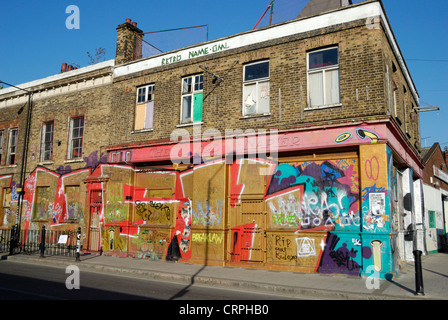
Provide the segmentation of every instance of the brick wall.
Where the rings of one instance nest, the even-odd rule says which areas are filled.
[[[29,139],[27,169],[26,175],[28,175],[39,165],[54,171],[65,168],[72,170],[89,166],[90,162],[94,162],[95,152],[98,161],[102,153],[106,155],[105,148],[109,142],[107,131],[110,116],[111,94],[112,86],[104,82],[108,73],[111,80],[111,68],[106,69],[81,75],[84,77],[75,77],[56,81],[45,86],[33,89],[33,106]],[[17,175],[12,179],[18,182],[21,165],[21,158],[25,134],[27,105],[20,116],[16,113],[23,104],[18,104],[4,109],[0,114],[0,130],[4,128],[6,133],[8,128],[19,126],[19,142],[18,140],[16,166],[6,166],[4,158],[6,154],[7,140],[7,135],[3,144],[4,154],[0,167],[0,175],[13,173]],[[81,158],[75,161],[67,159],[69,124],[70,118],[76,116],[84,116],[84,125],[83,150]],[[41,144],[42,124],[49,121],[54,121],[53,148],[53,158],[48,161],[41,161]],[[55,141],[60,141],[60,145]]]
[[[209,128],[217,128],[224,136],[224,129],[273,128],[292,128],[358,118],[386,117],[386,110],[384,84],[384,51],[383,47],[384,35],[381,29],[367,28],[363,19],[349,24],[334,26],[313,32],[300,34],[242,48],[155,68],[115,79],[112,102],[112,123],[114,129],[110,137],[110,144],[136,144],[148,141],[167,141],[171,133],[180,122],[181,86],[182,77],[198,73],[204,73],[203,131]],[[307,51],[338,45],[339,53],[341,106],[315,110],[307,110]],[[270,60],[270,115],[246,118],[242,117],[243,75],[244,64],[264,59]],[[137,87],[154,82],[156,87],[154,111],[154,131],[133,133],[135,112]],[[223,82],[213,83],[214,77],[201,69],[206,64],[208,70],[223,78]],[[281,116],[279,104],[281,94]],[[182,127],[191,131],[190,127]]]

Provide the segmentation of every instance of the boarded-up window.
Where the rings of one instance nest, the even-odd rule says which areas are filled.
[[[199,75],[193,76],[182,79],[182,90],[181,113],[181,123],[202,122],[203,89],[203,75],[201,74]]]
[[[53,203],[52,201],[50,205],[50,187],[37,187],[36,190],[36,199],[34,204],[33,215],[33,219],[40,220],[48,220],[53,210],[52,209]]]
[[[154,101],[154,97],[155,85],[148,85],[137,89],[137,102],[135,116],[135,121],[134,130],[136,131],[148,129],[153,129],[153,119]]]
[[[12,198],[12,192],[11,188],[3,188],[2,195],[2,206],[5,208],[9,208]]]
[[[77,185],[73,186],[67,186],[65,187],[65,191],[67,202],[67,212],[66,219],[68,220],[72,220],[81,219],[83,216],[83,210],[81,200],[80,189],[81,188]]]

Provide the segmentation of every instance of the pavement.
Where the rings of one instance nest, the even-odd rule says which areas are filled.
[[[2,259],[8,261],[66,267],[70,265],[77,265],[82,270],[104,273],[110,273],[156,280],[176,282],[180,283],[221,287],[229,289],[251,291],[274,294],[286,298],[295,298],[315,300],[448,300],[448,253],[435,253],[422,256],[422,268],[424,295],[416,295],[414,263],[407,263],[402,269],[397,279],[391,280],[380,280],[376,288],[369,289],[373,283],[371,279],[341,275],[335,275],[308,273],[299,273],[237,267],[225,267],[172,262],[168,261],[157,261],[132,258],[89,254],[81,254],[80,261],[76,261],[74,257],[48,256],[42,258],[37,255],[27,255],[23,254],[11,255],[3,254]]]

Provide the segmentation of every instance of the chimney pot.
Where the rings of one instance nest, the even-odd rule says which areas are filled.
[[[126,21],[126,23],[131,23],[131,19],[129,18],[127,18]]]
[[[137,27],[137,22],[132,22],[132,25],[135,27]]]
[[[62,63],[61,72],[62,73],[67,71],[67,63]]]
[[[73,70],[73,66],[71,65],[68,66],[68,71],[69,71]]]

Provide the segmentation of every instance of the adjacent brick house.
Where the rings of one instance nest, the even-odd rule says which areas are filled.
[[[43,130],[51,129],[49,121],[54,119],[54,137],[60,137],[62,152],[55,148],[52,160],[39,162],[29,157],[28,168],[36,168],[27,180],[42,189],[37,192],[25,189],[29,214],[25,215],[25,226],[48,225],[52,228],[83,227],[84,248],[111,254],[202,263],[313,272],[367,275],[375,270],[382,278],[398,274],[400,261],[412,260],[412,241],[407,237],[415,212],[403,199],[420,197],[413,185],[422,181],[422,166],[417,93],[380,1],[372,0],[356,4],[333,1],[336,7],[324,12],[310,12],[292,21],[219,39],[142,59],[139,43],[142,31],[128,21],[117,28],[116,60],[72,71],[74,76],[57,75],[62,85],[59,95],[43,96],[40,102],[36,96],[30,142],[42,147]],[[0,182],[5,190],[13,190],[16,171],[0,166]],[[12,111],[20,103],[6,99],[18,92],[1,90],[0,106]],[[73,91],[62,91],[77,75],[93,85]],[[80,126],[84,132],[82,150],[78,144]],[[54,85],[51,79],[43,80],[42,90]],[[0,119],[0,125],[11,126],[13,119]],[[88,80],[96,74],[102,81]],[[14,222],[3,218],[5,227]],[[61,212],[55,212],[56,203],[60,203]],[[37,85],[27,85],[35,91]]]
[[[447,223],[446,218],[448,207],[448,180],[447,157],[447,150],[442,151],[439,144],[435,143],[432,147],[423,149],[423,159],[425,166],[423,173],[424,212],[423,219],[419,221],[422,225],[422,230],[424,230],[423,237],[425,241],[425,248],[428,253],[432,253],[447,249],[446,246],[446,229]]]

